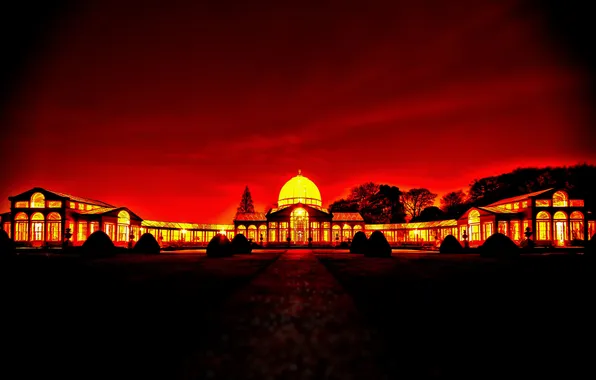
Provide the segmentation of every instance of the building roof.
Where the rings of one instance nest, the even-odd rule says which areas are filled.
[[[64,193],[54,191],[45,189],[42,189],[50,193],[52,193],[60,197],[63,197],[68,198],[72,201],[91,204],[93,205],[97,205],[103,207],[111,207],[115,208],[115,206],[104,202],[87,198],[84,198]]]
[[[364,221],[364,220],[360,213],[356,212],[336,212],[338,213],[333,213],[333,216],[332,221]]]
[[[364,227],[367,229],[374,230],[380,230],[403,229],[419,229],[441,227],[457,227],[457,219],[449,219],[447,220],[434,221],[424,222],[402,223],[386,224],[368,224]]]
[[[504,214],[516,214],[520,212],[517,210],[511,210],[505,209],[501,207],[491,206],[481,206],[476,208],[493,213]]]
[[[513,202],[521,201],[544,193],[552,190],[555,188],[551,188],[539,191],[525,194],[513,197],[503,199],[493,203],[492,203],[487,206],[495,206]]]
[[[173,222],[159,221],[143,220],[141,224],[142,227],[155,228],[183,229],[211,230],[218,231],[222,230],[231,231],[235,229],[234,225],[222,224],[199,224],[195,223]]]
[[[252,213],[237,213],[234,219],[234,220],[239,221],[265,221],[267,220],[265,214],[266,213],[259,212],[256,212]]]
[[[80,214],[102,214],[110,212],[115,210],[119,208],[116,207],[103,207],[99,208],[90,210],[72,210]]]
[[[312,180],[302,175],[300,169],[297,176],[293,177],[283,185],[280,191],[278,199],[278,203],[280,206],[285,205],[297,204],[298,203],[307,204],[316,207],[322,207],[321,195],[319,190]]]

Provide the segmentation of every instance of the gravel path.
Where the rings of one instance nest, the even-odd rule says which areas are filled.
[[[179,378],[187,379],[385,379],[375,360],[375,332],[367,328],[358,314],[351,298],[322,264],[318,262],[311,250],[289,250],[244,288],[237,293],[229,300],[204,345],[184,361]]]

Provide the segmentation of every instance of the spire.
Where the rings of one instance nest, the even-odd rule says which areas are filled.
[[[298,173],[298,175],[301,175],[301,171],[299,168]]]

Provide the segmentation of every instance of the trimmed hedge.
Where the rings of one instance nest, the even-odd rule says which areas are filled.
[[[137,253],[156,254],[160,253],[161,248],[155,237],[150,233],[147,232],[142,235],[136,243],[133,248],[133,252]]]
[[[233,255],[232,246],[230,240],[224,235],[218,233],[212,238],[208,244],[206,252],[208,257],[228,257]]]
[[[115,247],[111,239],[105,232],[99,230],[92,233],[83,244],[81,250],[82,255],[90,257],[105,257],[114,255],[116,252]]]
[[[461,253],[463,252],[463,248],[461,244],[457,239],[455,236],[450,234],[445,237],[441,244],[439,248],[439,252],[448,254],[455,253]]]
[[[366,250],[365,251],[365,256],[370,257],[391,257],[392,249],[386,238],[382,232],[377,230],[378,231],[373,231],[370,237],[367,242]]]
[[[232,240],[231,242],[232,250],[233,254],[249,254],[252,252],[253,244],[257,244],[256,243],[252,243],[248,241],[248,239],[242,234],[236,234]]]
[[[10,256],[14,254],[16,250],[16,246],[13,240],[9,238],[9,237],[6,231],[2,230],[0,230],[0,256]]]
[[[368,238],[367,238],[365,233],[361,231],[357,231],[354,235],[350,248],[350,253],[364,254],[366,250],[368,242]]]
[[[510,238],[505,235],[501,233],[495,233],[486,239],[486,240],[479,248],[480,255],[484,257],[510,257],[519,256],[519,248]]]

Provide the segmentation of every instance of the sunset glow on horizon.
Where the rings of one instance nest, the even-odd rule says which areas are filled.
[[[591,73],[579,64],[551,34],[544,11],[515,1],[481,4],[470,1],[419,5],[415,2],[389,2],[366,9],[332,2],[326,5],[284,4],[200,4],[177,2],[160,7],[155,4],[93,0],[56,19],[41,48],[32,55],[2,114],[7,133],[0,143],[5,170],[0,188],[0,213],[11,209],[7,198],[36,186],[128,207],[144,219],[209,223],[231,223],[245,186],[249,187],[257,211],[264,212],[276,202],[282,186],[300,170],[320,189],[323,207],[346,195],[351,187],[370,181],[398,186],[402,191],[421,186],[439,194],[466,188],[473,179],[504,173],[519,167],[561,166],[596,162],[590,135],[593,100],[588,96]]]

